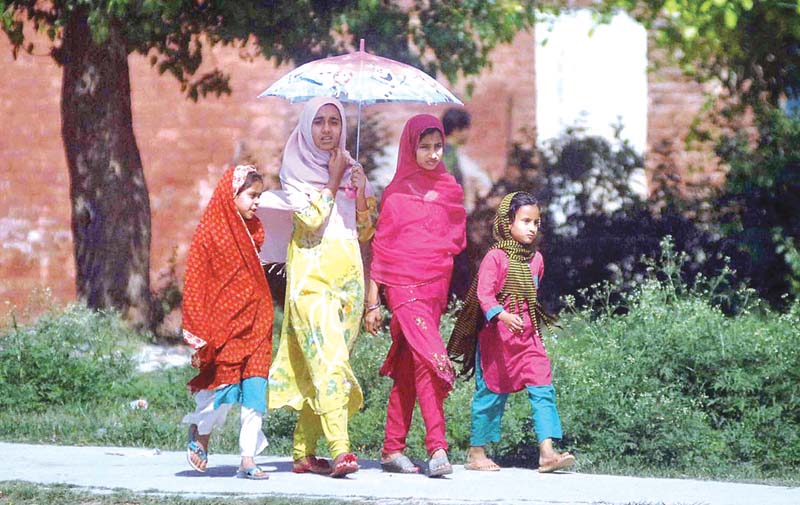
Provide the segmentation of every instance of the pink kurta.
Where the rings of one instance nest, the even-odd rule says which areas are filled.
[[[509,393],[521,390],[526,386],[540,386],[552,384],[551,365],[541,337],[534,329],[525,302],[522,309],[525,330],[520,334],[515,334],[496,318],[488,323],[478,334],[481,363],[484,380],[491,391],[497,393]],[[509,265],[509,260],[505,252],[499,249],[494,249],[489,251],[482,261],[478,273],[477,296],[484,314],[500,304],[497,297],[505,282]],[[531,260],[530,269],[535,278],[534,283],[540,282],[544,271],[543,256],[538,251]],[[504,309],[515,314],[508,302]]]

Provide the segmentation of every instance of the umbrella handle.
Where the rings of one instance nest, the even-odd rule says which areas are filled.
[[[357,132],[357,136],[356,155],[355,160],[359,163],[360,143],[360,134],[361,112],[362,102],[359,96],[358,107]],[[364,52],[365,50],[365,40],[361,37],[359,47],[359,51]],[[361,84],[361,78],[363,66],[363,58],[360,62],[359,80],[359,84]],[[361,92],[360,85],[359,87],[359,92]]]
[[[360,134],[361,112],[361,107],[362,105],[360,100],[358,103],[358,114],[357,125],[356,154],[355,161],[360,162],[359,158],[360,146]]]

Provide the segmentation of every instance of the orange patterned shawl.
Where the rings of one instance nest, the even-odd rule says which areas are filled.
[[[249,166],[237,166],[226,171],[219,182],[195,232],[188,255],[183,298],[183,336],[185,341],[197,350],[191,361],[200,371],[188,384],[192,392],[205,389],[213,389],[222,384],[236,384],[249,377],[268,377],[272,351],[273,306],[270,291],[257,253],[264,240],[264,231],[258,218],[244,220],[235,207],[234,198],[248,173],[256,169]]]

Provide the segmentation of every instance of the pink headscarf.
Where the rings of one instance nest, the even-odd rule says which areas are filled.
[[[444,129],[439,119],[432,115],[425,114],[412,117],[406,124],[401,136],[396,175],[383,193],[381,210],[373,243],[373,257],[370,275],[379,283],[394,286],[404,286],[432,281],[451,273],[454,256],[466,247],[466,213],[463,203],[464,199],[463,190],[441,161],[434,170],[424,170],[416,161],[416,151],[422,133],[430,127],[440,130],[444,141]]]
[[[287,141],[279,174],[282,189],[263,193],[256,213],[266,228],[266,241],[260,253],[261,260],[266,263],[285,262],[292,231],[292,214],[309,206],[312,193],[323,189],[329,181],[328,165],[331,153],[318,148],[314,143],[312,135],[312,123],[319,109],[325,105],[335,105],[341,117],[342,128],[338,146],[350,162],[345,172],[335,200],[335,208],[326,226],[325,234],[346,237],[357,237],[356,225],[355,190],[350,184],[351,166],[356,163],[345,149],[347,133],[345,112],[341,103],[333,97],[317,97],[306,103],[295,128]],[[367,196],[373,195],[372,188],[367,184]]]

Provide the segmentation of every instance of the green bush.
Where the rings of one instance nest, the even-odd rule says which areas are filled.
[[[577,454],[581,471],[755,479],[777,477],[795,482],[800,462],[800,338],[800,302],[781,314],[761,305],[750,290],[731,286],[724,270],[719,278],[699,279],[690,286],[681,281],[684,265],[666,241],[660,261],[651,261],[649,273],[633,291],[619,299],[607,296],[616,286],[599,287],[590,303],[593,309],[575,307],[568,299],[557,334],[546,334],[565,437],[561,445]],[[179,422],[195,406],[184,385],[197,372],[190,367],[135,374],[127,342],[147,340],[130,333],[117,317],[71,306],[61,313],[47,313],[32,327],[9,327],[0,338],[0,386],[5,391],[0,410],[0,439],[13,441],[134,446],[178,450],[185,448],[187,428]],[[352,356],[352,366],[365,394],[365,408],[350,420],[352,449],[363,459],[376,459],[382,445],[390,380],[377,374],[391,342],[386,329],[376,337],[363,332]],[[526,395],[511,395],[503,418],[502,440],[489,453],[504,464],[535,466],[538,453]],[[458,380],[444,406],[452,461],[462,462],[469,443],[473,381]],[[269,454],[290,455],[296,413],[284,409],[268,413],[264,429],[270,442]],[[238,409],[232,409],[225,427],[215,432],[210,446],[213,453],[238,453]],[[410,457],[425,458],[423,422],[417,410],[408,440]],[[442,335],[451,333],[454,309],[443,316]],[[140,397],[148,398],[149,409],[131,409],[128,402]],[[736,305],[735,316],[726,316],[719,307]],[[282,313],[276,309],[276,334]]]
[[[693,287],[679,283],[679,263],[674,259],[660,266],[631,294],[599,316],[587,309],[577,309],[563,320],[564,327],[550,345],[559,402],[567,434],[566,442],[578,449],[588,464],[611,461],[627,466],[661,468],[727,471],[737,466],[751,467],[754,475],[767,475],[780,467],[800,467],[800,398],[797,394],[800,372],[800,304],[795,303],[789,312],[780,314],[753,302],[744,305],[737,317],[728,317],[720,310],[712,288],[721,281],[700,279]],[[741,300],[752,299],[749,289],[739,289],[736,296]]]
[[[14,324],[0,335],[0,381],[4,392],[0,399],[0,409],[11,408],[36,410],[47,406],[102,401],[115,396],[120,388],[130,380],[134,367],[126,344],[139,338],[115,314],[93,311],[79,305],[71,305],[64,310],[46,312],[33,326],[21,327]]]

